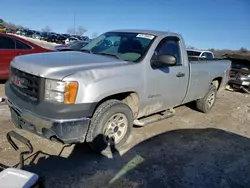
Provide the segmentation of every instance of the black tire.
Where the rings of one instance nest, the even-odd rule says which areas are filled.
[[[99,105],[93,115],[87,136],[86,140],[88,144],[89,144],[91,148],[100,153],[106,154],[110,154],[114,153],[120,149],[128,139],[132,132],[133,122],[133,113],[129,106],[122,102],[118,100],[108,100]],[[107,143],[106,137],[104,135],[104,129],[105,125],[110,118],[117,113],[124,114],[127,119],[127,130],[125,134],[121,140],[117,143]]]
[[[216,86],[212,85],[211,85],[209,90],[205,96],[203,98],[196,101],[196,108],[200,111],[204,113],[208,113],[213,107],[215,103],[217,95],[217,90]],[[212,104],[212,105],[208,103],[209,97],[213,94],[214,96],[214,100]]]

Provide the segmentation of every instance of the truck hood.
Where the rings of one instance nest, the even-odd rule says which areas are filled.
[[[91,69],[98,68],[96,69],[118,66],[122,66],[127,65],[131,63],[106,56],[91,54],[82,52],[70,51],[64,52],[58,52],[42,53],[18,56],[11,62],[11,66],[28,73],[42,77],[60,80],[67,76],[75,73],[79,71],[89,70]]]

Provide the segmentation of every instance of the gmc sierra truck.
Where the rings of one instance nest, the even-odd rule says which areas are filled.
[[[210,111],[215,103],[217,92],[223,89],[228,81],[231,64],[229,60],[209,60],[189,61],[183,38],[179,34],[161,31],[139,30],[116,30],[107,32],[92,40],[78,52],[58,52],[19,56],[13,59],[10,66],[10,78],[5,87],[8,104],[10,108],[12,121],[15,126],[54,141],[59,141],[63,143],[78,143],[87,142],[94,149],[100,152],[106,152],[112,147],[121,148],[131,135],[133,125],[142,126],[173,116],[175,107],[196,100],[197,109],[205,113]]]

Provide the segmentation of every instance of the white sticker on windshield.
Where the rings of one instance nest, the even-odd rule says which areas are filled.
[[[146,38],[152,40],[155,36],[148,34],[138,34],[136,37]]]

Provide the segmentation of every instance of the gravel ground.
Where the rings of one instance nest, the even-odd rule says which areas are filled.
[[[157,187],[181,188],[204,187],[219,187],[223,188],[232,187],[250,187],[250,128],[249,124],[250,118],[250,95],[235,92],[223,91],[218,97],[217,103],[212,112],[208,114],[203,114],[194,110],[191,104],[187,106],[178,107],[176,110],[177,115],[172,118],[152,124],[142,128],[135,128],[132,136],[127,145],[128,150],[109,158],[97,154],[92,151],[85,145],[76,145],[65,147],[20,130],[15,130],[31,140],[35,149],[35,155],[26,160],[26,169],[38,173],[46,178],[46,187],[53,187],[67,188],[72,187],[76,188],[115,187]],[[6,141],[5,134],[9,131],[15,129],[12,125],[10,121],[9,113],[6,106],[0,106],[0,121],[1,125],[0,134],[0,163],[7,165],[15,165],[18,161],[18,155],[10,146]],[[0,93],[3,92],[3,86],[0,86]]]

